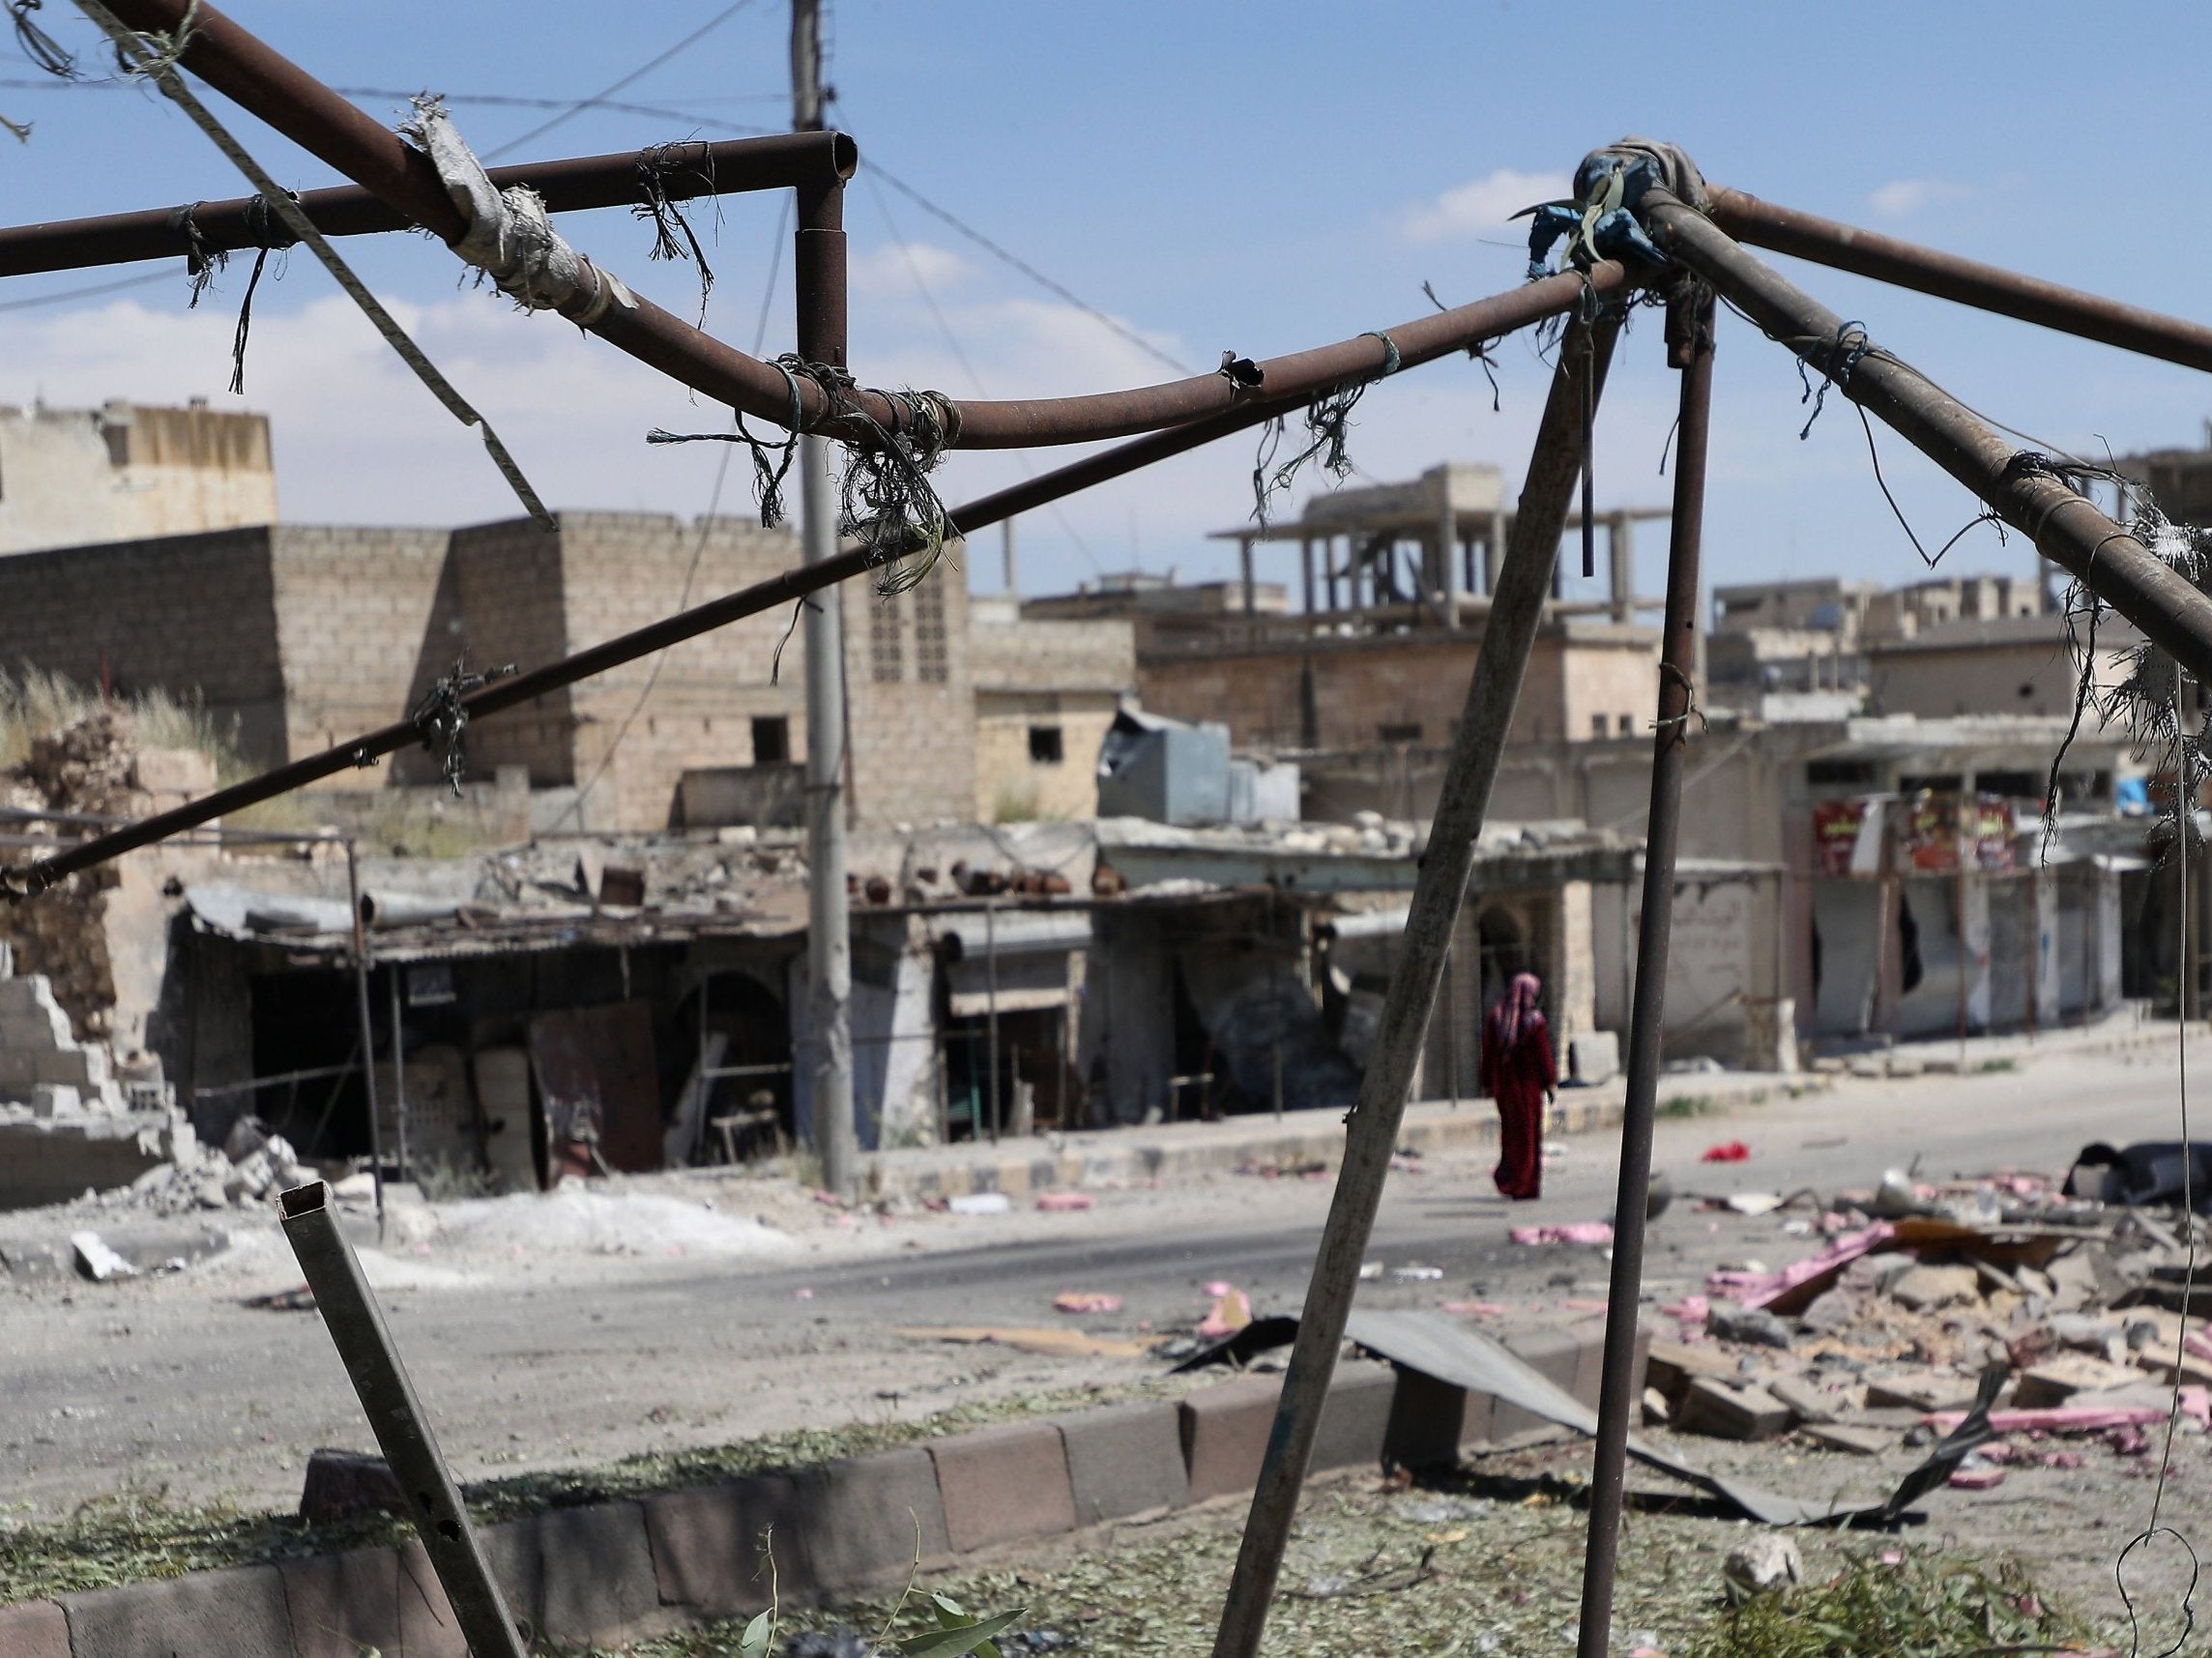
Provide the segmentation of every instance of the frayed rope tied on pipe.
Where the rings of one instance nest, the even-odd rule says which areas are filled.
[[[1264,425],[1252,476],[1255,503],[1252,519],[1264,529],[1274,498],[1288,490],[1301,469],[1316,458],[1339,484],[1357,469],[1347,449],[1351,418],[1368,385],[1397,373],[1403,364],[1400,349],[1385,332],[1364,331],[1361,336],[1380,339],[1385,355],[1378,375],[1347,381],[1316,396],[1302,412],[1308,442],[1300,451],[1278,464],[1276,458],[1287,432],[1286,418],[1278,416]]]
[[[698,192],[713,203],[717,225],[720,212],[712,147],[703,141],[661,142],[641,153],[633,166],[641,199],[632,209],[633,218],[653,223],[655,238],[648,258],[675,263],[688,258],[698,268],[700,290],[699,327],[704,327],[708,303],[715,277],[699,238],[677,197],[670,193],[670,183],[687,175],[702,187]],[[696,159],[684,159],[682,152],[696,152]]]
[[[423,747],[440,755],[441,772],[456,799],[460,797],[467,767],[465,733],[470,717],[464,699],[473,692],[516,673],[512,663],[474,672],[465,669],[465,657],[457,657],[451,672],[434,683],[408,717],[422,737]]]
[[[946,540],[959,535],[928,476],[958,441],[958,406],[942,393],[906,389],[877,392],[897,412],[889,429],[867,413],[849,372],[786,354],[773,361],[790,390],[789,435],[778,442],[763,439],[736,416],[734,432],[677,433],[655,427],[645,440],[655,445],[706,442],[742,443],[751,451],[762,527],[774,529],[786,519],[782,490],[801,432],[859,425],[868,441],[846,444],[847,456],[839,486],[839,537],[857,539],[884,572],[875,583],[878,594],[888,598],[917,587],[933,570]],[[823,394],[825,413],[810,425],[803,418],[800,381],[814,383]]]
[[[245,213],[257,248],[234,333],[232,376],[228,388],[231,394],[245,394],[245,364],[253,301],[272,251],[282,251],[296,246],[300,239],[275,217],[267,200],[258,195],[248,199]],[[211,287],[216,274],[228,266],[228,250],[208,248],[196,220],[197,201],[171,210],[169,225],[187,240],[187,271],[189,288],[189,308],[195,308]],[[289,192],[296,203],[297,193]]]

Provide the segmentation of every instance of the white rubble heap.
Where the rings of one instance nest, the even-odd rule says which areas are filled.
[[[279,1192],[320,1178],[315,1169],[303,1164],[286,1139],[272,1133],[256,1119],[246,1116],[235,1123],[222,1149],[201,1145],[186,1123],[169,1161],[145,1172],[126,1191],[107,1194],[102,1203],[126,1202],[158,1214],[172,1215],[197,1209],[263,1207],[274,1203]]]

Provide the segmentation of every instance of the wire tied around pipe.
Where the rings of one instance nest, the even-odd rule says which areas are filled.
[[[434,683],[410,715],[410,721],[422,735],[423,746],[441,755],[441,772],[457,800],[467,765],[464,734],[470,718],[464,700],[469,694],[517,671],[511,663],[475,672],[465,670],[465,657],[456,657],[452,670]]]

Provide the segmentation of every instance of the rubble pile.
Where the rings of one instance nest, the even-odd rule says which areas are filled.
[[[109,864],[70,877],[35,903],[11,906],[0,923],[0,935],[13,944],[23,970],[47,975],[56,998],[79,1033],[104,1036],[116,997],[104,925],[105,895],[121,879],[116,866]],[[134,749],[128,713],[103,708],[73,724],[34,739],[24,759],[6,771],[4,803],[22,809],[115,817],[132,815]],[[19,829],[33,834],[52,833],[53,824],[29,823]]]
[[[274,1203],[278,1192],[321,1178],[314,1169],[302,1163],[292,1146],[255,1118],[247,1115],[234,1123],[221,1149],[200,1143],[188,1127],[172,1138],[170,1159],[147,1171],[131,1184],[100,1195],[102,1207],[133,1207],[165,1216],[233,1207],[258,1207]]]
[[[2205,1221],[2180,1208],[2156,1212],[2073,1194],[2097,1185],[2078,1170],[2063,1182],[2018,1175],[1929,1186],[1892,1170],[1876,1190],[1842,1194],[1814,1217],[1788,1214],[1814,1195],[1767,1207],[1708,1198],[1707,1207],[1778,1215],[1788,1236],[1827,1235],[1820,1252],[1778,1271],[1751,1262],[1710,1273],[1705,1291],[1660,1309],[1677,1326],[1653,1344],[1644,1406],[1647,1423],[1746,1441],[1794,1433],[1826,1449],[1864,1455],[1928,1442],[1971,1415],[1985,1377],[2003,1377],[1987,1415],[1994,1437],[1951,1474],[1952,1486],[1978,1491],[2001,1483],[2007,1464],[2079,1467],[2097,1441],[2147,1469],[2168,1413],[2178,1405],[2179,1432],[2202,1435],[2212,1424],[2212,1338],[2204,1328],[2212,1288],[2197,1289],[2190,1267],[2206,1251]]]

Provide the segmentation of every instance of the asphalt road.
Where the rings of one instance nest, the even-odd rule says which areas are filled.
[[[1086,1214],[915,1218],[810,1237],[797,1264],[584,1260],[464,1261],[430,1250],[428,1261],[468,1270],[467,1283],[387,1294],[391,1325],[462,1476],[604,1461],[625,1454],[890,1413],[915,1414],[984,1393],[1126,1379],[1154,1367],[1131,1358],[1050,1359],[899,1336],[900,1327],[1070,1323],[1109,1334],[1183,1327],[1206,1304],[1200,1286],[1218,1277],[1247,1290],[1261,1311],[1295,1311],[1330,1195],[1330,1183],[1228,1177],[1178,1189],[1107,1193]],[[293,1501],[307,1452],[319,1444],[367,1446],[365,1427],[315,1317],[242,1307],[242,1294],[293,1278],[276,1260],[255,1275],[199,1269],[160,1281],[22,1288],[0,1296],[0,1486],[32,1512],[55,1513],[131,1484],[264,1504]],[[2014,1071],[1863,1084],[1730,1113],[1662,1120],[1656,1157],[1682,1193],[1864,1187],[1916,1157],[1923,1179],[2006,1169],[2061,1170],[2083,1142],[2174,1136],[2175,1068],[2170,1049],[2153,1054],[2054,1057]],[[1507,1224],[1603,1218],[1613,1207],[1610,1138],[1574,1139],[1534,1204],[1508,1207],[1491,1189],[1482,1158],[1450,1158],[1392,1179],[1369,1259],[1442,1267],[1437,1283],[1378,1282],[1362,1292],[1379,1306],[1474,1297],[1523,1303],[1603,1294],[1607,1263],[1597,1250],[1512,1246]],[[1654,1229],[1647,1289],[1688,1290],[1721,1261],[1785,1263],[1812,1249],[1766,1219],[1706,1215],[1682,1201]],[[1051,1296],[1069,1288],[1122,1295],[1116,1317],[1056,1322]],[[1705,1166],[1699,1152],[1731,1138],[1753,1148],[1748,1163]]]

